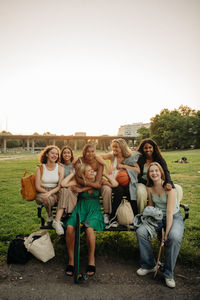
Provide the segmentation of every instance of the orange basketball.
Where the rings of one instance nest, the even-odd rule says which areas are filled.
[[[120,170],[117,175],[116,178],[117,182],[121,185],[123,186],[127,186],[128,185],[130,180],[128,174],[126,170]]]

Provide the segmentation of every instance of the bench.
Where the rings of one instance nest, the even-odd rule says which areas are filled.
[[[43,216],[42,215],[43,204],[37,206],[37,215],[40,220],[40,225],[41,223],[40,229],[54,229],[51,225],[51,223],[45,224],[45,220]],[[135,231],[135,228],[133,227],[131,227],[120,225],[116,227],[111,227],[108,229],[104,229],[104,231]],[[184,221],[189,218],[189,206],[181,203],[180,206],[180,207],[183,211],[183,219]],[[53,206],[52,209],[52,213],[55,218],[57,206]],[[103,212],[103,201],[101,195],[100,198],[100,204],[101,202],[102,214]],[[124,198],[126,198],[125,196]]]
[[[39,219],[40,217],[40,222],[41,224],[40,229],[54,229],[51,224],[53,223],[47,223],[46,225],[44,217],[42,215],[43,204],[37,206],[37,215]],[[132,227],[134,226],[127,226],[119,225],[116,227],[111,227],[108,229],[105,228],[104,231],[133,231],[136,229]],[[53,206],[52,209],[53,218],[54,216],[55,218],[57,206]],[[100,195],[100,199],[102,214],[103,212],[103,200],[101,196]],[[67,217],[64,217],[62,221],[66,220]],[[125,199],[127,198],[125,197],[124,197]]]

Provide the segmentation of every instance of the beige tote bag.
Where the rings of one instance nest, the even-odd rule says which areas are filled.
[[[27,251],[43,262],[46,262],[51,259],[55,256],[55,252],[50,237],[49,232],[45,230],[40,230],[40,231],[30,234],[25,240],[24,244],[27,249]]]

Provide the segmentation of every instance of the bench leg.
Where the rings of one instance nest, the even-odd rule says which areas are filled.
[[[41,220],[41,227],[43,227],[45,223],[44,217],[43,219],[41,212],[42,212],[43,205],[38,205],[37,209],[38,211],[38,218],[42,219]]]

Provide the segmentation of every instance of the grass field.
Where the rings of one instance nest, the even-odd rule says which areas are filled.
[[[0,153],[0,210],[1,214],[0,221],[0,248],[1,262],[5,262],[9,241],[19,234],[29,234],[40,229],[40,222],[37,216],[36,205],[35,201],[29,202],[23,199],[20,194],[20,180],[25,170],[34,171],[38,161],[38,154],[24,154],[19,158],[15,158],[4,160],[7,156]],[[182,202],[190,206],[190,217],[185,223],[185,233],[179,257],[179,262],[186,264],[192,264],[196,266],[200,266],[200,150],[189,150],[187,151],[175,151],[163,152],[163,155],[166,160],[174,182],[180,184],[183,188],[184,194]],[[139,257],[137,242],[134,232],[114,233],[103,232],[96,234],[97,238],[96,254],[109,256],[114,254],[126,258],[131,258]],[[64,238],[57,237],[54,231],[51,231],[51,236],[57,256],[61,255],[65,255],[65,249]],[[184,156],[186,156],[190,163],[186,164],[180,164],[174,162]],[[86,254],[85,242],[82,238],[81,253]],[[153,241],[153,250],[157,253],[158,247],[158,241]]]

